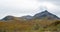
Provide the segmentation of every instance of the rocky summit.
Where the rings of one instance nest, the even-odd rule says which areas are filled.
[[[51,13],[46,10],[45,11],[38,13],[33,16],[34,19],[41,19],[45,18],[50,19],[58,19],[60,18],[55,15]]]

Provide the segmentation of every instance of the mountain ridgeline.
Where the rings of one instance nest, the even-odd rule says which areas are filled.
[[[60,32],[60,18],[57,16],[51,13],[46,10],[44,11],[43,11],[34,15],[34,16],[27,15],[27,16],[18,17],[12,16],[10,15],[5,17],[1,20],[0,21],[0,32],[56,32],[54,31],[59,32]]]
[[[35,19],[41,19],[45,18],[50,19],[58,19],[60,18],[55,15],[51,13],[46,10],[40,13],[35,14],[33,17]]]
[[[16,18],[21,19],[29,20],[32,19],[42,19],[46,18],[50,20],[53,19],[60,19],[59,17],[51,13],[46,10],[45,11],[38,13],[33,16],[27,15],[28,16],[17,17]],[[10,20],[14,19],[16,17],[13,16],[7,16],[1,20]]]

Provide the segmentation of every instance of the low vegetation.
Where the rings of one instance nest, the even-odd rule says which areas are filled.
[[[29,20],[18,20],[14,19],[14,20],[2,21],[0,21],[0,32],[59,32],[60,30],[60,21],[58,20],[49,20],[45,19],[41,20],[43,19],[39,20],[41,19]]]

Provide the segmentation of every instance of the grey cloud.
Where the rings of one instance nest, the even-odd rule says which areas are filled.
[[[50,2],[56,4],[56,5],[60,5],[60,0],[38,0],[43,2],[47,1],[45,2]]]
[[[37,6],[39,10],[35,10],[36,7],[35,7],[35,2],[34,3],[32,2],[31,5],[30,5],[31,7],[29,8],[29,7],[25,7],[25,5],[23,4],[25,0],[23,1],[23,3],[21,3],[16,0],[0,0],[0,17],[2,17],[4,15],[5,16],[11,14],[11,15],[18,15],[18,16],[21,16],[21,15],[27,15],[27,14],[30,14],[31,15],[33,14],[33,15],[39,12],[41,12],[41,10],[45,9],[46,7],[43,7],[42,8]],[[56,8],[56,10],[53,9],[52,11],[49,11],[57,15],[59,15],[60,14],[60,9],[57,9],[60,8],[60,0],[36,0],[39,1],[41,3],[41,2],[49,2],[52,3],[57,6],[58,8]],[[26,4],[26,6],[30,6]],[[33,3],[34,5],[32,5],[32,3]],[[29,5],[30,3],[28,3]],[[21,4],[19,5],[19,4]],[[21,1],[21,0],[20,0]],[[32,1],[32,0],[31,0]],[[34,0],[35,1],[35,0]],[[17,2],[16,1],[17,1]],[[23,5],[23,6],[22,5]],[[21,6],[22,6],[22,7]],[[34,7],[33,6],[34,6]]]

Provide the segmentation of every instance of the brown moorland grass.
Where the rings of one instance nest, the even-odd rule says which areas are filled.
[[[15,20],[4,21],[0,21],[0,31],[2,32],[6,31],[4,32],[41,32],[39,31],[43,32],[42,31],[47,29],[50,28],[51,24],[56,22],[57,21],[59,20],[50,20],[44,19],[46,20],[42,19],[44,20],[40,19],[42,20],[38,19],[34,20],[19,20],[13,19]],[[54,26],[53,26],[53,27],[57,28]],[[50,25],[50,26],[49,27],[49,25]]]

